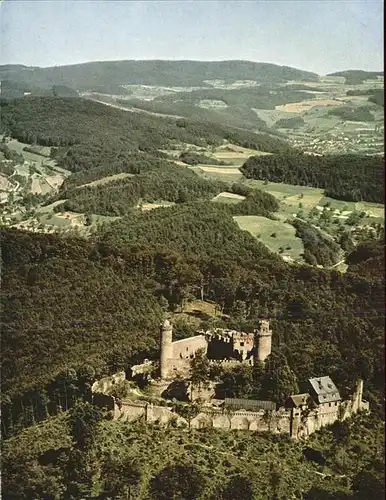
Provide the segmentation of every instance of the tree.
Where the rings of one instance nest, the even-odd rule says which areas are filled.
[[[202,473],[195,466],[191,465],[176,464],[170,465],[161,470],[156,476],[152,478],[150,482],[149,495],[152,500],[197,500],[205,489],[206,481]]]
[[[377,477],[371,473],[367,471],[360,471],[355,477],[353,482],[354,498],[358,500],[369,500],[367,499],[379,500],[384,499],[384,485],[382,481]]]
[[[202,388],[208,388],[209,384],[210,364],[205,352],[204,348],[202,348],[197,350],[194,356],[190,362],[190,379],[193,387],[198,388],[199,396]]]
[[[269,482],[271,487],[272,493],[272,499],[276,499],[279,498],[281,492],[283,479],[282,474],[277,463],[273,462],[271,462],[269,468]]]
[[[221,493],[221,500],[252,500],[255,498],[253,484],[249,478],[239,475],[233,476],[225,486]]]
[[[142,475],[142,471],[138,463],[131,460],[120,457],[116,458],[109,456],[102,465],[101,470],[101,478],[102,480],[104,493],[114,498],[118,498],[121,497],[126,499],[134,498],[131,494],[134,487],[140,483]]]
[[[297,394],[299,390],[297,382],[296,376],[289,366],[286,358],[282,353],[278,354],[272,353],[266,360],[264,377],[262,381],[262,394],[269,400],[275,401],[280,405],[284,405],[288,397],[293,394]]]
[[[100,409],[89,403],[78,402],[70,411],[70,426],[72,435],[75,440],[77,448],[81,450],[85,449],[89,445],[90,445],[95,436],[96,427],[102,418],[102,415]]]
[[[220,378],[220,382],[215,390],[218,391],[220,397],[249,398],[254,391],[253,368],[248,365],[242,365],[240,364],[228,369],[224,370]]]

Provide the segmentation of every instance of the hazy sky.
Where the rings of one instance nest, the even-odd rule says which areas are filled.
[[[146,59],[184,59],[207,60],[241,59],[287,65],[324,74],[337,70],[348,69],[383,70],[383,0],[285,0],[221,1],[199,0],[162,1],[32,0],[3,0],[0,7],[1,23],[0,64],[11,63],[40,66],[62,65],[97,60]]]

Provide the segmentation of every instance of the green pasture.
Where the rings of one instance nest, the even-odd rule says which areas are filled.
[[[280,200],[288,200],[290,204],[300,201],[304,202],[304,204],[315,206],[324,195],[324,190],[307,186],[300,186],[281,183],[270,182],[266,183],[266,181],[243,178],[242,183],[250,187],[262,190],[271,194]]]
[[[59,217],[55,214],[52,214],[50,218],[45,218],[43,223],[46,225],[50,225],[58,227],[63,228],[71,226],[71,222],[70,220],[65,218]]]
[[[39,213],[52,213],[54,208],[58,205],[59,205],[67,201],[66,199],[62,199],[45,206],[41,206],[36,209],[36,212]]]
[[[125,178],[132,177],[136,176],[135,175],[130,173],[123,172],[121,173],[120,173],[109,176],[104,177],[88,183],[78,186],[77,185],[75,189],[77,189],[82,188],[88,186],[94,186],[103,185],[108,183],[111,182]]]
[[[375,217],[379,217],[384,218],[385,214],[384,211],[385,209],[384,205],[376,203],[364,202],[358,202],[356,203],[355,204],[355,210],[360,211],[364,211],[370,213]]]
[[[301,239],[295,236],[295,228],[291,225],[282,221],[276,221],[260,216],[235,216],[234,219],[242,230],[246,230],[269,248],[272,252],[279,253],[281,246],[284,250],[281,255],[290,257],[297,262],[302,261],[301,253],[302,255],[304,248]],[[271,235],[273,234],[277,235],[274,237]]]
[[[209,180],[213,180],[225,182],[229,183],[238,182],[243,179],[243,175],[240,171],[236,171],[235,167],[232,169],[224,167],[213,167],[212,166],[213,170],[209,171],[204,168],[206,167],[200,167],[194,166],[196,167],[187,167],[191,170],[202,177]]]
[[[14,170],[15,174],[22,176],[29,177],[30,173],[29,167],[30,166],[22,164],[24,165],[18,165],[14,167]]]
[[[218,195],[211,200],[214,202],[229,204],[237,204],[244,200],[245,198],[244,196],[238,195],[232,194],[234,193],[223,192]]]

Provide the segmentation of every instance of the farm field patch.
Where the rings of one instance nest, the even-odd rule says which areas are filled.
[[[266,181],[260,180],[248,179],[244,178],[242,183],[252,188],[257,188],[270,193],[277,197],[281,199],[288,199],[288,197],[300,196],[302,193],[304,197],[314,197],[318,202],[322,196],[323,198],[324,192],[322,189],[315,188],[307,186],[300,186],[281,183],[270,182],[266,183]]]
[[[236,204],[239,203],[245,199],[245,197],[243,196],[228,192],[222,192],[212,199],[212,201],[217,202],[232,204]]]
[[[292,103],[281,105],[275,107],[276,110],[281,111],[296,113],[301,113],[309,110],[315,107],[337,106],[342,104],[341,102],[334,99],[314,99],[307,101],[301,101],[296,103]]]
[[[230,167],[206,166],[202,165],[198,167],[198,168],[204,172],[212,173],[216,173],[220,174],[225,173],[228,175],[242,175],[239,170],[239,169],[234,167]]]
[[[384,218],[385,213],[384,211],[385,209],[383,205],[375,203],[365,202],[358,202],[356,203],[355,204],[355,210],[359,211],[363,211],[367,213],[371,217],[380,217]]]
[[[235,216],[234,219],[242,230],[248,231],[251,235],[255,237],[271,250],[272,252],[279,253],[287,260],[293,260],[299,262],[303,262],[301,255],[304,249],[301,239],[295,236],[295,228],[291,225],[282,221],[276,221],[260,216]]]
[[[142,211],[147,211],[162,207],[169,207],[174,205],[174,203],[172,202],[168,202],[164,201],[166,202],[154,203],[145,203],[141,205],[140,205],[137,207],[142,209]]]
[[[135,176],[135,174],[127,173],[123,172],[102,178],[76,187],[75,189],[84,188],[82,187],[92,186],[103,185],[113,181],[121,179]]]

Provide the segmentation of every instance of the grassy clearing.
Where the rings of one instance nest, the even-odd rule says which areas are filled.
[[[76,189],[83,188],[83,187],[92,186],[103,185],[113,181],[121,179],[135,176],[135,174],[133,174],[122,172],[124,173],[120,173],[105,177],[76,187]]]
[[[385,214],[384,209],[385,211],[385,207],[381,204],[366,202],[359,202],[355,203],[355,210],[359,211],[363,211],[367,212],[370,216],[375,217],[380,217],[384,218]]]
[[[226,166],[228,167],[222,166],[221,167],[215,166],[207,166],[201,165],[197,167],[203,171],[203,172],[222,174],[226,173],[228,175],[241,175],[241,174],[238,168],[232,167]]]
[[[30,191],[33,194],[43,194],[42,183],[43,185],[42,179],[39,179],[39,177],[33,177],[32,180]]]
[[[175,205],[175,203],[166,201],[162,201],[158,203],[146,203],[138,205],[137,209],[138,208],[141,208],[142,210],[143,211],[147,211],[162,207],[169,207]]]
[[[280,253],[283,257],[289,257],[298,262],[302,261],[301,255],[304,249],[301,239],[295,236],[295,228],[291,225],[282,221],[276,221],[260,216],[235,216],[234,219],[242,230],[246,230],[251,234],[256,237],[273,252]],[[284,252],[279,252],[282,247]],[[275,233],[275,237],[271,236]]]
[[[238,171],[239,172],[233,172],[233,170],[230,174],[229,172],[224,170],[223,172],[205,172],[198,168],[195,172],[199,175],[200,175],[209,180],[219,180],[226,183],[233,183],[238,182],[243,178],[242,174]]]
[[[298,197],[304,196],[301,200],[299,197],[299,201],[304,201],[304,203],[311,204],[314,206],[324,197],[324,190],[306,186],[299,186],[281,183],[269,182],[267,183],[262,180],[253,180],[244,178],[242,183],[252,188],[256,188],[269,193],[279,199],[279,201],[286,200],[291,204],[298,201]]]
[[[346,201],[342,200],[337,200],[333,198],[328,197],[324,197],[319,201],[318,206],[322,206],[329,202],[331,208],[334,210],[337,209],[341,211],[351,211],[355,210],[355,202]]]
[[[217,202],[231,204],[237,204],[244,200],[246,198],[243,196],[227,192],[223,192],[218,195],[212,199],[212,201]]]
[[[61,217],[56,214],[52,214],[50,218],[44,220],[44,224],[46,225],[50,225],[55,226],[61,228],[63,228],[71,226],[71,222],[69,219]]]
[[[48,205],[39,207],[36,210],[37,213],[51,213],[55,207],[67,201],[66,199],[62,199],[54,202]]]

